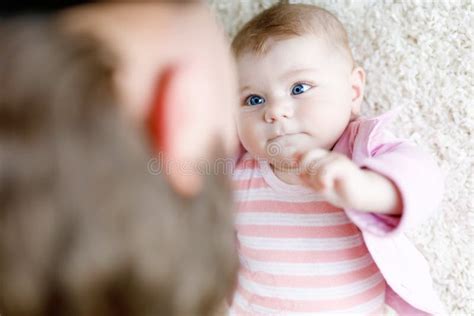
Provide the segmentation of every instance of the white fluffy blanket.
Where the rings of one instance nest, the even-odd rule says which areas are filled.
[[[473,1],[430,1],[322,0],[300,1],[315,4],[332,11],[345,25],[350,37],[355,59],[367,71],[367,87],[363,114],[376,115],[395,107],[402,107],[399,118],[392,125],[393,132],[399,136],[409,138],[434,155],[445,175],[445,196],[437,215],[415,231],[409,232],[409,236],[426,257],[430,265],[436,288],[451,315],[474,315],[473,226],[474,213],[473,198],[474,112],[473,106],[474,94],[472,37],[474,32]],[[257,13],[279,1],[273,0],[236,1],[230,0],[208,0],[222,22],[231,38],[243,24]]]

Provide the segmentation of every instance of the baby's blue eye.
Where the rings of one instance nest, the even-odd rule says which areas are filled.
[[[245,104],[247,105],[254,106],[259,105],[265,103],[265,99],[263,97],[256,95],[251,95],[245,100]]]
[[[307,84],[300,83],[295,85],[294,85],[291,92],[292,95],[297,95],[301,94],[305,92],[309,89],[311,88],[311,86]]]

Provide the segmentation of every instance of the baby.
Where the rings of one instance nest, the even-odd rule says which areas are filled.
[[[237,127],[240,140],[246,151],[236,166],[233,178],[237,203],[236,226],[238,248],[241,264],[238,283],[230,309],[230,315],[312,315],[341,313],[347,315],[421,315],[443,313],[443,308],[433,288],[428,265],[423,257],[404,235],[404,231],[418,225],[436,209],[441,199],[443,186],[440,171],[432,159],[406,140],[393,138],[384,128],[395,112],[390,112],[374,118],[363,118],[359,114],[364,92],[365,71],[354,64],[347,34],[342,24],[329,11],[310,5],[279,4],[264,11],[247,23],[234,39],[232,46],[238,65],[241,101],[237,116]]]

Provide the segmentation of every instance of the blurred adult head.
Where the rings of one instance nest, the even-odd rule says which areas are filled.
[[[9,315],[209,315],[232,288],[236,267],[232,223],[230,190],[224,168],[214,168],[219,160],[232,154],[236,144],[231,111],[236,90],[233,65],[223,36],[206,8],[200,4],[120,3],[98,3],[76,7],[50,15],[8,17],[1,22],[0,46],[0,194],[0,313]],[[162,170],[157,174],[148,170],[150,158],[158,155]],[[211,167],[207,173],[194,169],[194,163],[207,161]]]

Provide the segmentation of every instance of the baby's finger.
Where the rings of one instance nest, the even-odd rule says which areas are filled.
[[[331,160],[328,159],[322,168],[320,169],[319,174],[319,180],[325,188],[332,189],[333,187],[334,180],[338,172],[338,168],[337,163],[335,163]]]
[[[340,156],[332,155],[332,157],[329,157],[325,160],[320,172],[320,180],[328,189],[333,189],[336,181],[337,180],[342,177],[347,173],[347,161]]]

